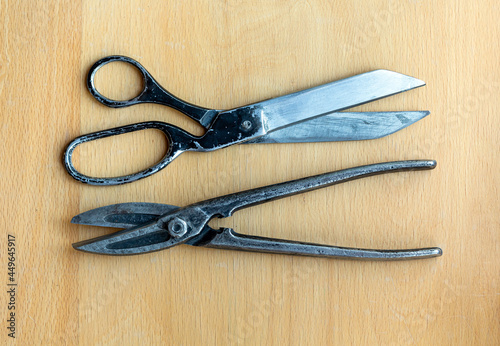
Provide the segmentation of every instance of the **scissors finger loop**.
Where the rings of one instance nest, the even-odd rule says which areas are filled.
[[[142,103],[152,103],[164,105],[180,111],[202,125],[203,127],[208,128],[210,124],[220,111],[197,106],[183,100],[173,95],[164,89],[140,63],[133,59],[125,56],[114,55],[103,58],[96,62],[90,69],[87,78],[87,87],[89,91],[94,97],[98,101],[102,104],[114,108],[120,108]],[[96,88],[94,79],[98,70],[105,65],[112,62],[125,62],[137,68],[142,75],[143,81],[143,88],[139,95],[129,100],[113,100],[101,94]]]
[[[135,181],[149,176],[163,169],[179,155],[183,152],[196,149],[197,138],[182,130],[176,127],[162,122],[153,121],[149,122],[145,122],[124,126],[96,132],[81,136],[76,138],[68,145],[64,154],[63,161],[66,169],[71,176],[78,181],[92,185],[119,185]],[[73,163],[73,155],[75,148],[84,143],[112,136],[143,130],[152,129],[160,130],[165,136],[168,142],[168,148],[164,157],[157,163],[142,171],[133,174],[116,177],[94,177],[83,174],[76,169]]]

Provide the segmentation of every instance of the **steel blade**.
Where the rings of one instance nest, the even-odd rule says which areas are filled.
[[[72,223],[77,224],[118,228],[127,228],[136,226],[153,221],[162,214],[166,214],[179,208],[179,207],[170,205],[154,203],[120,203],[90,210],[74,217],[71,221]]]
[[[133,226],[114,233],[74,243],[73,247],[77,250],[99,254],[114,255],[129,255],[145,253],[162,250],[177,245],[185,243],[192,245],[191,240],[200,246],[201,237],[212,231],[206,224],[211,218],[201,210],[194,208],[194,210],[167,205],[146,203],[125,203],[95,209],[81,214],[75,217],[72,222],[76,223],[121,228],[127,225]],[[181,236],[171,236],[169,222],[173,219],[190,220],[190,224],[193,228]],[[130,217],[139,215],[139,221]],[[117,222],[116,217],[122,217]]]
[[[408,111],[406,112],[337,112],[297,123],[282,129],[271,132],[266,135],[244,142],[243,144],[291,143],[347,141],[358,140],[367,140],[379,138],[389,135],[405,128],[431,113],[427,111]]]
[[[129,255],[145,253],[156,251],[166,248],[165,244],[172,239],[166,230],[162,229],[158,229],[153,221],[152,223],[123,230],[110,234],[82,241],[72,244],[73,248],[80,251],[98,254],[109,255]],[[206,225],[199,235],[187,240],[184,244],[193,246],[204,247],[216,247],[216,245],[210,246],[208,245],[219,232]],[[176,245],[175,243],[170,245]]]
[[[249,113],[261,119],[264,128],[268,133],[279,129],[304,120],[340,111],[419,87],[426,84],[421,80],[398,73],[386,70],[375,70],[320,86],[236,109],[229,112]]]
[[[162,244],[168,243],[171,238],[168,233],[162,228],[158,227],[157,222],[153,222],[139,226],[126,229],[110,234],[78,242],[73,244],[73,248],[77,250],[91,253],[113,255],[129,255],[136,254],[158,250],[162,248]]]

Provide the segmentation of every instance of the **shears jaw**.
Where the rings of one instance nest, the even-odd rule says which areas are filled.
[[[95,239],[91,239],[74,243],[72,244],[73,248],[79,251],[90,253],[99,254],[117,255],[121,255],[124,253],[115,253],[117,252],[112,250],[108,249],[107,245],[104,241]]]
[[[198,208],[185,208],[180,210],[174,206],[162,206],[151,204],[120,204],[95,209],[76,216],[72,221],[73,223],[95,225],[109,227],[118,227],[125,224],[132,224],[139,219],[149,218],[150,221],[107,235],[74,243],[73,246],[76,250],[98,254],[115,255],[133,255],[157,251],[188,242],[197,237],[202,231],[211,217]],[[161,210],[168,211],[163,215],[157,215]],[[146,210],[147,214],[139,213]],[[116,218],[122,216],[121,220]]]
[[[73,244],[73,248],[80,251],[98,254],[113,255],[132,255],[152,252],[162,250],[183,243],[191,237],[179,238],[172,237],[168,231],[159,227],[156,223],[146,225],[124,230],[108,235],[78,242]]]

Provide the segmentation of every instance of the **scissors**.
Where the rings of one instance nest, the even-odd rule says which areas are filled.
[[[72,244],[75,249],[91,253],[113,255],[129,255],[146,253],[165,249],[182,244],[221,249],[322,257],[373,260],[399,260],[428,258],[442,255],[442,250],[438,247],[406,250],[374,250],[331,246],[239,234],[228,228],[214,229],[208,226],[209,221],[215,217],[223,218],[228,217],[238,210],[290,196],[349,181],[379,174],[404,171],[433,169],[437,164],[432,160],[416,160],[390,162],[361,166],[240,192],[200,202],[181,208],[171,205],[148,203],[125,203],[106,206],[88,211],[74,217],[72,223],[125,229],[114,233]]]
[[[91,67],[87,79],[87,87],[96,100],[109,107],[118,108],[143,103],[155,103],[171,107],[190,117],[207,130],[202,136],[195,136],[173,125],[164,122],[154,121],[143,122],[91,133],[78,137],[71,142],[66,149],[63,160],[68,173],[75,179],[81,182],[93,185],[117,185],[132,182],[149,176],[161,170],[182,153],[188,151],[208,152],[224,148],[235,144],[320,142],[376,139],[391,134],[408,126],[428,115],[429,111],[373,112],[339,112],[347,109],[425,85],[422,80],[387,70],[375,70],[302,91],[225,111],[200,107],[181,100],[165,90],[140,63],[130,58],[122,56],[109,56],[98,61]],[[145,129],[156,129],[163,132],[168,142],[168,148],[164,157],[157,163],[142,171],[128,175],[108,178],[87,176],[77,171],[72,162],[72,155],[76,147],[85,142]],[[144,89],[137,97],[124,101],[112,100],[99,93],[94,84],[95,74],[101,67],[112,62],[123,62],[131,64],[142,73]]]

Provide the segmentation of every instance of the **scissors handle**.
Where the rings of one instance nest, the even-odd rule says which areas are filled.
[[[109,107],[116,108],[126,107],[137,104],[144,103],[153,103],[167,106],[177,110],[188,116],[206,128],[208,128],[212,120],[219,112],[218,110],[208,109],[191,104],[178,98],[167,91],[162,87],[140,63],[133,59],[125,56],[114,55],[103,58],[98,61],[91,67],[87,77],[87,88],[97,101]],[[112,62],[124,62],[133,66],[139,70],[142,75],[144,88],[139,95],[131,99],[122,101],[110,99],[103,95],[96,89],[94,79],[98,70],[105,65]]]
[[[151,121],[123,126],[84,135],[76,138],[68,145],[64,154],[63,161],[66,169],[71,176],[78,181],[92,185],[98,185],[102,186],[111,185],[119,185],[135,181],[149,176],[163,169],[179,155],[185,151],[204,151],[199,142],[200,137],[196,137],[175,126],[163,122]],[[72,156],[76,147],[83,143],[117,135],[143,130],[154,129],[161,131],[165,136],[168,142],[168,148],[164,157],[157,163],[142,171],[128,175],[116,177],[96,177],[88,176],[79,172],[73,165]]]

